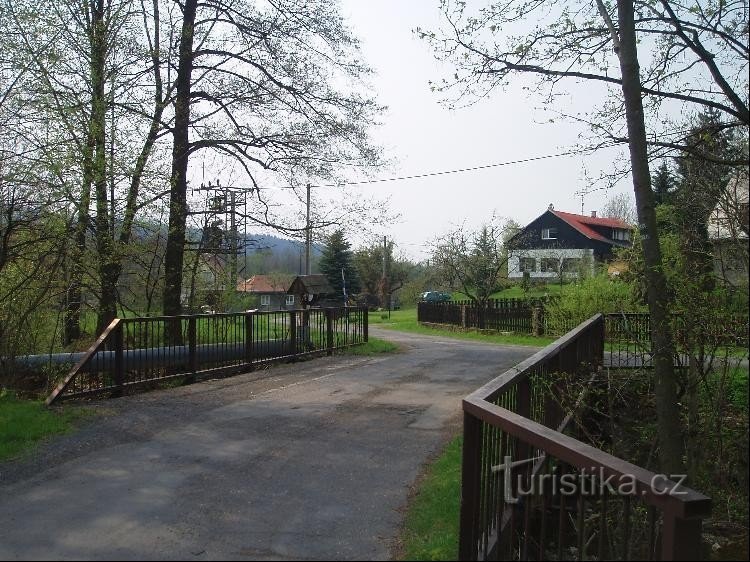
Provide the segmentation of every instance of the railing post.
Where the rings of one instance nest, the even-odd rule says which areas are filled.
[[[482,422],[468,413],[464,411],[464,431],[462,455],[462,472],[461,495],[459,541],[459,561],[477,560],[479,505],[482,445]]]
[[[289,311],[290,319],[290,328],[289,332],[290,336],[290,355],[297,357],[296,356],[298,352],[297,337],[297,316],[295,311]]]
[[[460,306],[461,316],[461,327],[464,329],[468,328],[467,327],[467,307],[466,305],[462,305]]]
[[[244,360],[247,365],[252,365],[254,353],[254,313],[245,313],[245,353]]]
[[[702,531],[702,519],[683,519],[664,512],[662,528],[661,549],[661,560],[691,560],[702,559],[701,543]]]
[[[114,352],[115,356],[114,365],[114,381],[116,389],[114,393],[115,396],[121,396],[123,392],[124,386],[125,371],[124,366],[124,333],[122,320],[120,320],[114,331]]]
[[[189,369],[190,375],[186,379],[192,382],[198,369],[197,366],[197,340],[196,317],[191,315],[188,319],[188,335],[189,357]]]
[[[365,343],[369,341],[369,311],[368,307],[363,307],[363,338]]]
[[[327,355],[332,355],[334,346],[333,329],[333,309],[329,308],[325,310],[326,322],[326,343]]]

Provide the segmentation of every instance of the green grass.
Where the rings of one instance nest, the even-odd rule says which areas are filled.
[[[478,341],[503,345],[518,345],[540,347],[547,345],[557,339],[552,337],[536,337],[525,334],[488,334],[472,331],[465,332],[422,326],[417,320],[417,313],[416,309],[392,311],[390,320],[386,318],[381,318],[382,312],[371,312],[369,316],[370,325],[406,332],[427,335],[434,335],[464,340]]]
[[[88,415],[84,409],[67,407],[58,411],[49,410],[39,401],[22,400],[9,393],[0,393],[0,461],[16,457],[34,446],[42,440],[54,435],[66,433],[72,430],[74,426],[74,422]]]
[[[456,560],[458,555],[459,514],[460,508],[460,485],[462,440],[459,436],[450,442],[439,457],[430,465],[408,509],[402,533],[403,555],[404,560]]]
[[[524,292],[521,285],[514,285],[503,290],[493,294],[491,298],[497,299],[506,298],[519,298],[530,297],[535,298],[547,296],[558,296],[565,291],[567,284],[561,285],[558,283],[550,283],[546,284],[532,284],[528,292]],[[458,291],[453,293],[453,300],[464,300],[468,298],[464,293]]]
[[[734,405],[747,411],[748,405],[748,368],[744,367],[736,367],[730,372],[729,381],[728,395],[731,401]]]
[[[391,353],[397,351],[398,347],[391,342],[370,336],[367,342],[361,345],[354,346],[346,349],[345,353],[349,355],[356,355],[367,356],[385,353]]]

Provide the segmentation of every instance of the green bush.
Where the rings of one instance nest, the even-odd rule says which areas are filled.
[[[632,288],[628,283],[599,274],[582,280],[577,283],[569,285],[559,298],[547,304],[545,308],[546,332],[551,333],[564,333],[597,313],[628,312],[637,312],[643,310],[643,306],[636,301]]]

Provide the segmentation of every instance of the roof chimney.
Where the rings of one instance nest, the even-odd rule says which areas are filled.
[[[550,204],[548,207],[548,211],[552,211],[554,208],[553,204]]]
[[[592,210],[591,213],[591,218],[597,218],[597,212],[596,210]]]

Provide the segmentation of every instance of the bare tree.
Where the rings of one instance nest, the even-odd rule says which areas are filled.
[[[255,190],[255,198],[260,214],[249,218],[259,222],[280,226],[272,219],[269,203],[256,178],[258,169],[284,171],[290,178],[309,177],[332,177],[333,168],[358,164],[372,165],[378,156],[365,131],[379,109],[372,99],[336,84],[355,82],[369,71],[356,57],[357,42],[343,25],[334,6],[322,1],[278,0],[256,3],[239,0],[228,2],[209,0],[201,4],[187,0],[183,7],[177,75],[169,237],[165,265],[164,311],[169,315],[180,311],[189,157],[199,151],[210,150],[239,164]]]
[[[487,308],[491,295],[505,287],[505,280],[503,273],[507,271],[508,255],[504,248],[503,241],[506,234],[505,227],[494,219],[475,231],[460,227],[436,240],[432,258],[433,265],[441,272],[441,277],[450,288],[461,290],[482,311]],[[480,311],[480,327],[482,327],[483,315]]]
[[[634,201],[631,195],[624,193],[620,193],[609,198],[602,209],[602,216],[609,218],[616,218],[630,225],[635,225],[637,221],[637,213]]]

